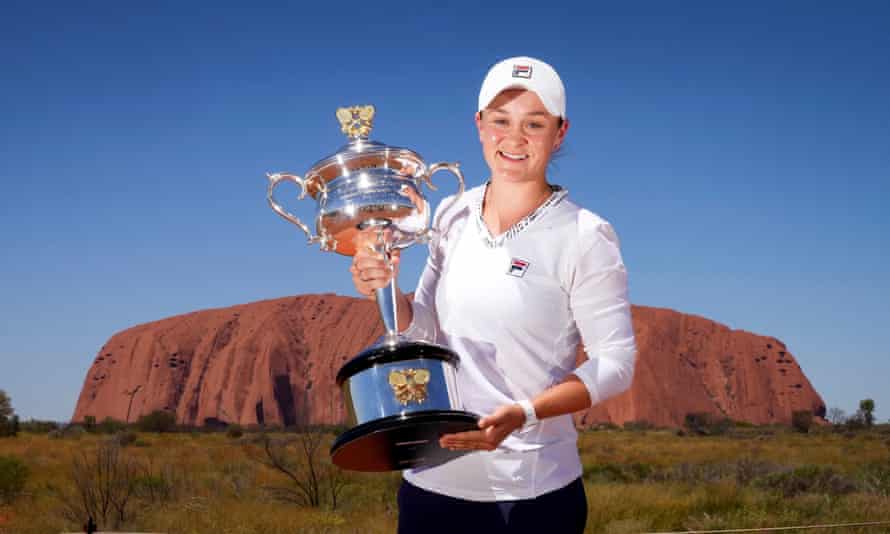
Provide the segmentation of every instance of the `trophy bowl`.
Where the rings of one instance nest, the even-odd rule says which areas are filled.
[[[440,435],[477,428],[478,416],[462,410],[456,377],[461,358],[447,347],[406,339],[397,332],[396,281],[394,277],[390,286],[376,290],[376,299],[386,332],[379,342],[346,362],[338,373],[336,381],[342,392],[352,427],[336,438],[331,450],[332,461],[341,468],[362,471],[383,471],[439,464],[467,452],[442,449],[438,442]],[[442,169],[450,171],[459,180],[456,198],[464,192],[464,179],[457,163],[427,163],[414,151],[367,140],[374,114],[373,105],[338,109],[337,116],[350,142],[332,155],[316,163],[303,177],[284,173],[269,174],[267,200],[274,211],[303,230],[311,244],[318,243],[322,250],[352,256],[357,252],[357,235],[364,230],[376,231],[377,239],[372,245],[389,262],[391,251],[430,240],[430,207],[422,193],[422,183],[435,190],[430,176]],[[300,187],[299,201],[309,196],[316,202],[314,232],[295,215],[286,210],[274,197],[275,188],[286,181]]]

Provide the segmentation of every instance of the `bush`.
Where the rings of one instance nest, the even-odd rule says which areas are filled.
[[[32,433],[45,434],[58,429],[61,427],[58,423],[51,421],[43,421],[30,419],[19,424],[23,432]]]
[[[858,413],[848,418],[847,418],[843,424],[836,429],[846,435],[847,435],[866,428],[866,424],[861,413]]]
[[[227,432],[228,437],[237,439],[243,436],[244,432],[241,426],[237,424],[233,424],[228,427]]]
[[[135,444],[138,438],[138,434],[136,432],[128,430],[124,430],[116,434],[115,437],[116,442],[122,447],[124,447],[128,445]]]
[[[22,493],[29,474],[29,469],[22,461],[17,458],[10,456],[0,456],[0,504],[10,504]]]
[[[860,401],[860,407],[857,413],[859,414],[865,426],[870,428],[874,423],[874,415],[875,404],[872,399],[864,399]]]
[[[140,431],[147,432],[152,432],[161,433],[174,431],[176,427],[175,415],[171,412],[159,410],[155,410],[149,414],[141,417],[137,424]]]
[[[78,439],[86,433],[83,427],[76,425],[68,425],[49,432],[48,435],[51,439]]]
[[[884,497],[890,497],[890,461],[887,462],[871,464],[863,468],[861,475],[863,489],[867,492],[876,495]]]
[[[52,488],[62,505],[61,512],[67,520],[77,523],[88,517],[92,517],[104,528],[116,529],[134,517],[139,503],[134,499],[137,487],[136,481],[142,469],[141,465],[124,453],[118,443],[111,439],[103,441],[96,449],[85,449],[73,457],[69,474],[71,485],[67,487]]]
[[[771,463],[754,459],[754,458],[747,457],[739,459],[735,463],[735,475],[736,483],[740,486],[746,486],[752,484],[758,479],[779,471],[781,467]]]
[[[662,481],[679,482],[690,484],[710,483],[729,478],[735,475],[735,466],[727,463],[695,463],[683,462],[658,471],[655,476],[655,480]]]
[[[856,484],[837,472],[833,468],[816,465],[806,465],[792,470],[768,475],[757,480],[755,485],[764,489],[777,491],[787,498],[796,496],[805,493],[815,493],[833,496],[845,495],[857,490]]]
[[[133,481],[136,495],[145,500],[152,503],[161,503],[168,502],[173,491],[172,487],[166,479],[161,476],[153,475],[144,475],[137,478]]]
[[[7,418],[0,416],[0,437],[15,437],[18,433],[20,427],[19,420],[18,416],[16,415],[11,418]]]
[[[0,390],[0,437],[16,436],[19,430],[19,419],[12,407],[10,398],[4,390]]]
[[[641,431],[654,430],[657,428],[653,424],[648,421],[644,420],[640,420],[638,421],[628,421],[623,424],[623,429],[627,431]]]
[[[272,499],[305,506],[318,507],[326,504],[331,510],[336,510],[349,481],[344,472],[332,463],[324,445],[327,435],[318,428],[307,427],[301,432],[280,438],[271,438],[266,434],[261,435],[261,444],[244,443],[244,450],[249,458],[273,470],[278,472],[283,483],[266,486],[265,491]]]
[[[794,411],[792,414],[792,427],[797,431],[803,433],[808,433],[813,421],[813,415],[811,411],[805,410],[801,411]]]
[[[93,433],[96,431],[96,417],[91,415],[87,415],[83,417],[82,425],[86,432]]]
[[[617,463],[608,463],[589,466],[584,468],[583,477],[587,480],[593,482],[608,482],[631,483],[643,482],[652,477],[655,471],[651,465],[642,463],[623,464]]]
[[[114,419],[110,417],[106,417],[96,428],[97,431],[104,434],[117,434],[125,430],[127,426],[124,422]]]
[[[724,417],[719,417],[706,412],[696,412],[694,413],[688,413],[685,418],[684,425],[691,434],[704,435],[721,435],[726,433],[732,426],[732,421]]]

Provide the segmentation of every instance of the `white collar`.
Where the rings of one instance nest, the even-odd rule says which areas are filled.
[[[504,232],[496,237],[492,235],[484,221],[482,214],[482,206],[490,181],[488,181],[482,188],[472,204],[474,215],[480,236],[487,247],[494,248],[502,246],[505,241],[512,239],[546,212],[551,207],[567,195],[568,191],[560,185],[548,184],[551,191],[550,196],[534,210],[514,224]]]

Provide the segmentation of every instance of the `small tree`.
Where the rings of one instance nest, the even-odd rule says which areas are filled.
[[[95,416],[90,415],[86,415],[83,419],[83,426],[86,431],[93,434],[96,430],[96,420]]]
[[[299,432],[285,438],[272,438],[265,434],[261,438],[261,451],[254,446],[246,446],[247,453],[250,458],[284,475],[288,480],[288,484],[271,486],[264,488],[274,497],[285,502],[314,507],[320,507],[326,502],[333,511],[338,507],[341,494],[348,484],[345,473],[332,463],[324,450],[325,435],[319,428],[304,428]]]
[[[14,415],[14,411],[11,404],[11,400],[4,390],[0,390],[0,437],[11,436],[15,436],[18,431],[18,421],[17,416]]]
[[[135,481],[141,470],[141,465],[123,453],[119,444],[113,440],[105,440],[94,451],[83,451],[72,459],[70,477],[75,491],[54,488],[63,506],[63,513],[66,518],[74,522],[80,522],[86,517],[92,517],[104,528],[117,528],[133,518],[135,514],[135,492],[137,487]]]
[[[860,401],[859,410],[863,422],[866,427],[871,427],[874,422],[874,414],[875,404],[872,399],[864,399]]]
[[[794,411],[792,414],[792,427],[797,431],[803,433],[808,433],[813,421],[813,416],[811,411],[807,410],[803,410],[801,411]]]
[[[11,401],[8,395],[4,390],[0,390],[0,418],[8,419],[12,417],[14,411],[11,405]]]
[[[846,419],[846,415],[845,411],[837,407],[833,407],[828,410],[827,419],[831,424],[836,425],[840,425],[844,423]]]

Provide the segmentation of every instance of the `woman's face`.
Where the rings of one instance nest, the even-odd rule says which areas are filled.
[[[560,126],[558,117],[551,116],[536,93],[522,89],[509,89],[496,96],[484,111],[476,114],[476,121],[484,156],[494,178],[512,181],[546,181],[546,169],[552,153],[561,145],[568,128],[568,121],[564,120]]]

